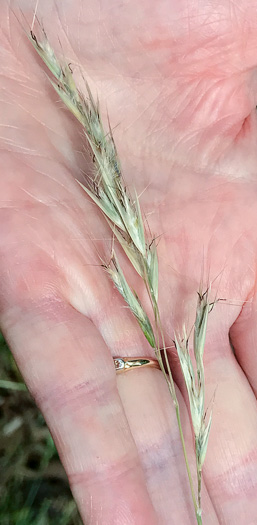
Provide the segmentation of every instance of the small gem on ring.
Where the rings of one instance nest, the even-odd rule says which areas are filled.
[[[115,359],[114,358],[114,362],[116,370],[121,370],[125,368],[125,363],[123,359],[119,358]]]

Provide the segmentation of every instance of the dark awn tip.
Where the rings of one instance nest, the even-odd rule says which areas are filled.
[[[35,45],[39,46],[38,41],[33,31],[31,30],[30,29],[30,33],[32,40],[37,44]]]
[[[155,242],[155,238],[153,238],[148,247],[149,249],[150,251],[151,249],[151,248],[154,242]]]

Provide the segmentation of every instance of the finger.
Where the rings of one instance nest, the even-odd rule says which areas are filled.
[[[207,365],[207,380],[208,390],[213,392],[217,386],[215,398],[212,431],[210,436],[209,453],[206,460],[205,473],[205,481],[221,522],[233,525],[240,518],[240,523],[250,523],[257,517],[257,504],[256,500],[257,484],[257,454],[257,407],[253,393],[245,376],[231,353],[229,357],[229,346],[224,348],[224,356]]]
[[[230,330],[230,337],[236,357],[246,376],[256,396],[257,396],[257,356],[256,352],[257,342],[257,299],[256,290],[254,290],[252,294],[253,297],[248,297],[248,301],[244,305],[238,317]]]
[[[148,490],[162,525],[168,525],[179,523],[185,525],[193,523],[194,511],[178,427],[173,403],[168,390],[167,385],[161,371],[149,368],[118,374],[118,386],[133,436],[137,446],[145,474]],[[182,423],[190,465],[196,488],[195,471],[195,455],[193,449],[193,440],[186,408],[181,395],[178,393]],[[203,496],[204,522],[215,525],[219,523],[216,514],[205,487],[203,487]]]
[[[256,493],[257,489],[257,408],[255,396],[242,370],[236,360],[230,347],[227,335],[228,331],[219,330],[224,314],[221,309],[221,317],[214,322],[210,319],[207,337],[204,362],[206,379],[206,393],[207,405],[210,405],[212,397],[215,391],[212,423],[207,453],[203,471],[205,481],[209,494],[217,513],[220,522],[228,525],[236,523],[254,523],[257,513]],[[187,400],[186,391],[182,392]]]
[[[127,525],[131,523],[156,525],[157,519],[145,483],[144,477],[136,449],[117,389],[115,371],[110,353],[92,322],[76,312],[66,303],[55,297],[46,299],[41,297],[36,301],[24,301],[22,307],[17,304],[5,309],[1,314],[2,327],[29,388],[43,412],[52,433],[67,473],[83,519],[87,523],[92,525],[97,523]]]

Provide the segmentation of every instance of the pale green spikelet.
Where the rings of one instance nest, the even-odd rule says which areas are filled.
[[[203,293],[199,292],[196,313],[196,317],[194,327],[193,350],[196,364],[196,375],[195,372],[189,350],[189,339],[184,326],[183,337],[175,335],[175,344],[180,362],[188,394],[190,406],[190,411],[195,437],[196,464],[197,468],[198,488],[198,511],[201,515],[201,490],[202,468],[206,455],[210,430],[212,419],[212,411],[206,424],[205,399],[205,383],[203,359],[209,313],[212,308],[214,303],[210,303],[208,299],[209,288]]]
[[[142,306],[136,293],[132,291],[128,284],[114,253],[111,261],[112,265],[105,267],[115,285],[126,302],[129,306],[131,311],[136,318],[146,338],[152,347],[155,348],[156,344],[153,330],[149,319]]]

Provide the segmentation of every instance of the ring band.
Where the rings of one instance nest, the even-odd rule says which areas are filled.
[[[147,357],[126,357],[128,358],[120,357],[115,357],[114,359],[113,357],[114,363],[114,365],[117,373],[124,372],[135,369],[135,368],[144,367],[150,367],[160,369],[159,365],[157,360],[154,360]]]

